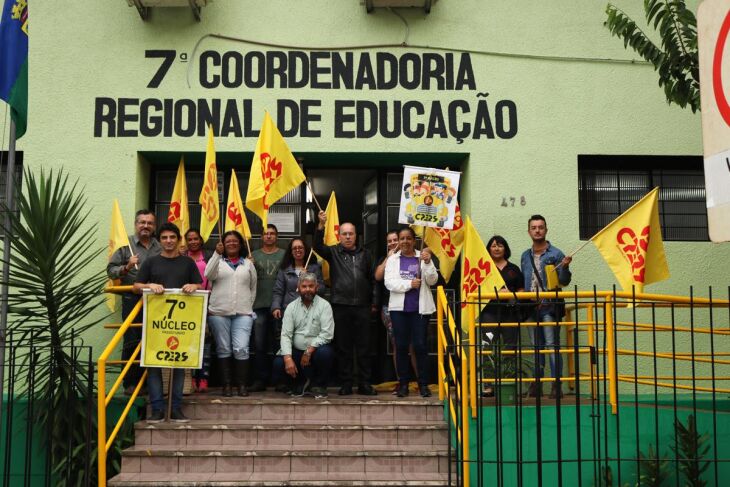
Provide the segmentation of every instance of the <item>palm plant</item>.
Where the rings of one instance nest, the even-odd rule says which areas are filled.
[[[95,438],[95,417],[89,417],[88,399],[94,394],[93,382],[77,371],[75,345],[80,344],[79,336],[107,317],[93,317],[92,313],[102,302],[105,276],[95,260],[105,250],[92,237],[96,226],[89,221],[89,206],[77,181],[73,182],[61,171],[41,171],[39,177],[27,169],[24,174],[24,190],[17,196],[15,212],[11,212],[9,227],[1,226],[5,235],[11,235],[12,251],[9,258],[8,295],[8,331],[17,343],[32,339],[36,352],[26,352],[16,359],[25,364],[15,381],[16,385],[27,383],[22,374],[33,373],[34,387],[19,390],[20,394],[32,394],[34,403],[40,405],[31,419],[48,442],[47,447],[54,477],[54,485],[80,485],[90,474],[94,483],[95,470],[85,471],[86,438]]]
[[[652,65],[659,75],[659,86],[663,87],[668,104],[675,103],[683,108],[689,106],[694,113],[700,109],[699,74],[699,62],[697,32],[697,22],[694,14],[687,7],[684,0],[644,0],[645,15],[647,24],[659,33],[661,40],[661,46],[656,45],[638,25],[624,11],[609,3],[606,8],[607,18],[604,24],[612,34],[623,40],[625,48],[629,46],[638,54]]]

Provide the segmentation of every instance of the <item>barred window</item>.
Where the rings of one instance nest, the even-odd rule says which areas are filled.
[[[4,222],[5,218],[5,211],[4,213],[7,181],[7,171],[8,167],[7,163],[8,153],[7,151],[0,151],[0,221]],[[17,151],[15,156],[14,179],[15,184],[14,193],[14,200],[17,201],[17,196],[22,190],[23,162],[23,152]],[[0,228],[0,240],[4,235],[2,228]],[[14,204],[15,213],[17,214],[18,212],[17,204]]]
[[[659,207],[663,238],[667,241],[709,241],[705,195],[705,186],[702,156],[611,156],[579,155],[578,160],[579,186],[579,223],[581,239],[588,239],[643,197],[656,186],[660,186]]]

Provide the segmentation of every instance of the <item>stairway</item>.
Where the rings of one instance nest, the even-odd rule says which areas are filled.
[[[382,394],[376,398],[355,395],[342,398],[331,390],[329,399],[291,398],[282,394],[264,393],[245,398],[225,398],[212,394],[189,396],[184,400],[184,413],[193,420],[187,424],[170,423],[148,424],[142,421],[135,425],[135,445],[123,452],[121,473],[109,481],[110,486],[281,486],[448,486],[448,433],[442,405],[437,399],[416,397],[402,398]]]

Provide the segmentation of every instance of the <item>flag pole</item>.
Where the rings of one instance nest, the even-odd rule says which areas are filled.
[[[11,223],[11,215],[14,210],[15,205],[14,194],[15,183],[16,131],[16,126],[14,121],[11,116],[9,139],[8,160],[6,174],[5,208],[4,223],[5,233],[3,236],[3,259],[2,278],[3,282],[0,300],[0,411],[2,410],[3,404],[6,339],[8,308],[8,296],[9,292],[8,288],[11,246],[11,239],[8,233]]]
[[[319,203],[313,190],[311,184],[309,180],[306,180],[306,183],[312,195],[314,201],[320,212],[323,211],[324,211]]]
[[[130,251],[130,255],[132,256],[136,255],[135,254],[132,248],[131,243],[128,243],[128,247]],[[136,270],[139,270],[138,266],[136,263],[134,266]]]
[[[304,266],[304,271],[306,272],[308,265],[313,254],[313,249],[310,249],[310,251],[307,259]]]

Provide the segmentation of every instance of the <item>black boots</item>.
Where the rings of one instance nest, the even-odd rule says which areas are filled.
[[[249,395],[247,388],[247,383],[249,371],[249,360],[234,360],[236,377],[237,391],[238,396],[244,397]]]
[[[232,379],[230,358],[218,358],[219,369],[219,373],[221,378],[222,386],[222,390],[221,394],[225,397],[232,397],[232,387],[231,389]]]

